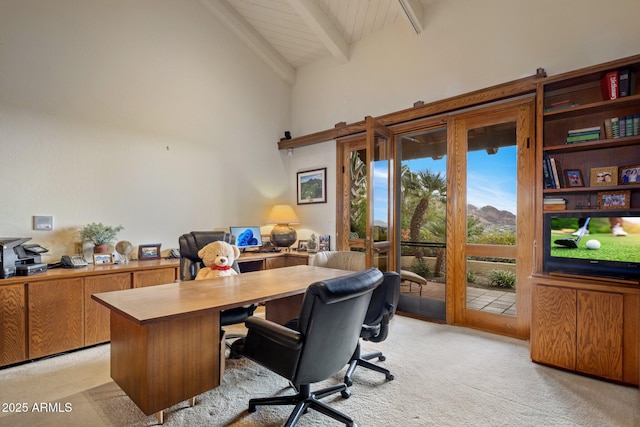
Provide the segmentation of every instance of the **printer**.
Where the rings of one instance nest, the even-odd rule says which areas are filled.
[[[6,238],[0,237],[0,278],[7,278],[15,276],[28,276],[37,273],[43,272],[47,270],[47,264],[41,262],[41,253],[48,252],[48,249],[36,244],[25,245],[24,243],[32,239],[30,238]]]

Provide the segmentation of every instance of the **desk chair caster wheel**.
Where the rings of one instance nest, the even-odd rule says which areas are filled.
[[[386,359],[387,358],[383,355],[382,355],[378,357],[378,360],[381,361],[385,361]]]
[[[351,395],[351,393],[349,389],[346,389],[341,391],[341,395],[344,399],[348,399]]]
[[[393,375],[389,373],[390,374],[386,374],[386,379],[387,381],[391,381],[394,380],[394,376]]]

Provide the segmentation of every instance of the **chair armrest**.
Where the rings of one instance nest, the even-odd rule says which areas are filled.
[[[266,338],[282,346],[293,349],[299,349],[302,345],[302,336],[299,332],[278,324],[259,317],[252,316],[245,321],[245,325],[250,332],[253,332]]]

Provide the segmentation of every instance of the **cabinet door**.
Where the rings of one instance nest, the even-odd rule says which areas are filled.
[[[542,285],[535,285],[533,290],[532,309],[531,342],[531,357],[533,361],[548,364],[573,370],[576,368],[576,290]]]
[[[140,271],[133,272],[133,286],[134,288],[173,283],[176,279],[176,268],[163,268],[159,269],[148,270]]]
[[[29,358],[36,358],[82,347],[84,343],[83,294],[83,278],[78,278],[28,283],[29,335]]]
[[[26,344],[25,340],[26,334],[25,293],[23,284],[0,286],[0,366],[11,364],[26,360]]]
[[[620,381],[622,380],[623,364],[622,352],[623,348],[623,294],[578,290],[577,295],[577,370],[582,372]]]
[[[306,255],[303,256],[287,256],[286,259],[286,266],[304,265],[308,265],[310,257]]]
[[[273,258],[268,258],[265,260],[266,264],[266,269],[270,269],[281,268],[286,266],[286,257],[275,257]]]
[[[85,288],[84,292],[85,308],[84,316],[85,320],[85,346],[105,342],[110,340],[110,310],[92,299],[91,295],[95,293],[114,291],[128,289],[131,287],[131,278],[129,273],[114,274],[95,276],[90,276],[85,278]]]

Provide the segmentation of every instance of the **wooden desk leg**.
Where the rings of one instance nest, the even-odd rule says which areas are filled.
[[[195,396],[189,399],[189,403],[190,407],[191,407],[195,406],[196,402],[196,398]]]
[[[161,425],[164,423],[164,411],[161,410],[161,411],[156,412],[157,423]]]
[[[290,320],[298,316],[300,311],[304,294],[300,294],[289,297],[268,301],[265,304],[265,318],[279,324],[284,324]]]
[[[187,317],[171,318],[165,321],[140,325],[113,311],[111,313],[111,377],[141,410],[147,415],[156,414],[159,422],[163,417],[163,410],[220,385],[220,339],[219,311],[213,310],[201,314]]]

